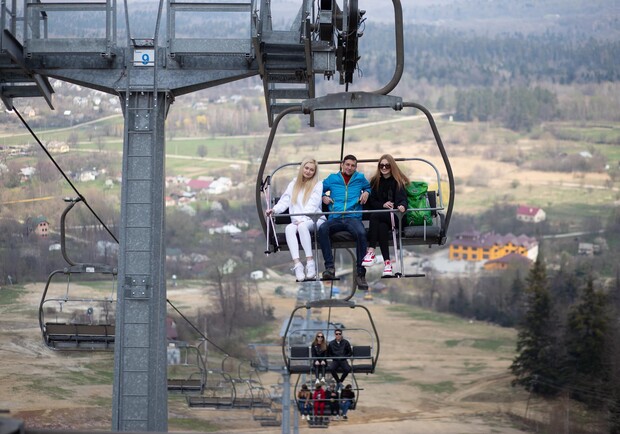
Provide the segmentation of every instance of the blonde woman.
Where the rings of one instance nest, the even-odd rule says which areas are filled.
[[[322,191],[323,186],[318,177],[318,165],[315,159],[309,157],[302,160],[297,177],[291,181],[276,205],[270,209],[266,210],[266,215],[280,214],[288,210],[288,214],[301,214],[291,217],[291,223],[285,227],[286,240],[293,260],[293,270],[297,281],[316,278],[316,266],[313,256],[311,233],[322,223],[323,219],[317,220],[316,227],[312,218],[302,214],[312,214],[321,212]],[[299,240],[306,256],[306,265],[304,274],[304,267],[300,260],[299,247],[297,236],[299,233]]]

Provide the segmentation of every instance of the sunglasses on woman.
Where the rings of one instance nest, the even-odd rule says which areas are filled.
[[[380,164],[379,163],[379,167],[382,169],[387,169],[391,168],[391,165],[389,163],[383,164],[384,163]]]

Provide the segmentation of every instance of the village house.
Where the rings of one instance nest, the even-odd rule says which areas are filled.
[[[595,255],[596,254],[600,254],[601,250],[600,244],[581,242],[578,245],[578,255],[591,257]]]
[[[523,267],[528,267],[532,264],[532,260],[520,254],[516,253],[511,253],[497,259],[487,261],[482,267],[486,270],[502,270],[513,269]]]
[[[220,194],[224,193],[228,191],[232,188],[232,179],[225,177],[220,177],[211,183],[208,189],[208,194]]]
[[[47,150],[51,153],[66,153],[70,151],[70,147],[65,142],[55,141],[49,141],[46,146]]]
[[[546,214],[542,208],[535,207],[527,205],[520,205],[517,207],[516,216],[517,220],[525,222],[538,223],[544,221],[546,218]]]
[[[35,217],[29,217],[26,221],[26,227],[27,235],[33,233],[38,236],[44,238],[48,237],[49,233],[49,223],[46,218],[47,217],[41,216]]]
[[[30,180],[36,172],[36,168],[28,166],[30,167],[25,167],[20,169],[20,182],[26,182]]]
[[[179,175],[175,176],[167,176],[165,179],[165,185],[166,187],[175,186],[179,186],[187,184],[189,182],[189,178]]]
[[[165,207],[167,207],[176,206],[177,202],[177,199],[171,196],[165,196]]]
[[[497,234],[493,232],[481,233],[477,231],[470,231],[457,234],[454,240],[449,244],[449,259],[454,260],[477,261],[485,261],[494,260],[505,256],[511,253],[516,253],[529,259],[535,261],[538,254],[538,243],[535,238],[524,235],[516,236],[510,233],[506,235]]]
[[[189,191],[197,193],[203,192],[208,190],[213,181],[207,180],[195,179],[191,179],[187,184]]]

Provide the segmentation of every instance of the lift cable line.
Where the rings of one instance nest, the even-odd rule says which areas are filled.
[[[217,349],[222,352],[226,356],[231,356],[228,352],[216,344],[205,336],[187,317],[168,299],[166,299],[167,303],[190,325],[194,331],[195,331],[206,341],[213,345]]]
[[[120,242],[118,240],[88,203],[85,198],[77,189],[48,151],[34,132],[15,107],[12,107],[14,111],[31,134],[58,170],[67,181],[79,197],[79,200],[83,202],[97,219],[102,224],[109,234],[113,237],[117,244]],[[201,337],[227,356],[232,356],[232,355],[204,335],[169,299],[166,299],[167,303],[198,333]],[[45,200],[55,198],[53,197],[44,197],[46,198],[30,199],[28,200]],[[23,202],[27,200],[18,201],[8,202],[6,203],[11,203]],[[233,356],[242,359],[241,357]]]
[[[113,238],[118,245],[118,240],[88,203],[85,198],[74,185],[48,151],[34,132],[18,111],[16,107],[12,107],[14,111],[31,134],[55,166],[79,197],[80,201],[82,201]],[[167,298],[167,303],[203,338],[204,339],[215,347],[227,356],[231,356],[230,354],[215,343],[207,338],[171,301]],[[54,197],[38,198],[37,200],[44,200],[53,198]],[[24,202],[22,201],[13,201],[16,202]]]
[[[104,227],[111,236],[113,237],[117,244],[119,243],[117,239],[114,235],[87,202],[85,198],[77,189],[51,155],[34,132],[15,107],[13,109],[24,125],[32,135],[58,170],[67,181],[79,197],[79,200],[83,202],[87,206],[91,212]],[[206,337],[169,299],[167,299],[167,303],[198,333],[201,337],[227,356],[232,356],[228,352]],[[45,197],[31,200],[44,200],[51,199],[54,197]],[[16,203],[26,201],[24,200],[20,201],[13,201]]]
[[[115,241],[116,243],[120,243],[117,238],[90,205],[85,198],[74,185],[43,144],[36,134],[22,116],[19,112],[15,106],[13,106],[13,110],[18,117],[45,153],[80,199],[84,203],[94,216],[105,229],[108,233]]]

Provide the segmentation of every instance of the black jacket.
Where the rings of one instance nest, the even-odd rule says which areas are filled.
[[[352,348],[350,344],[346,339],[342,338],[339,344],[336,339],[331,341],[328,345],[328,351],[327,349],[328,356],[337,358],[346,357],[350,357],[352,354]]]
[[[389,178],[380,177],[378,188],[373,187],[366,205],[366,209],[383,209],[383,204],[388,201],[394,202],[394,209],[401,205],[407,208],[407,195],[405,189],[398,185],[394,177],[390,176]]]
[[[323,358],[327,356],[327,350],[321,350],[320,346],[318,345],[313,345],[311,349],[311,352],[312,358]]]

